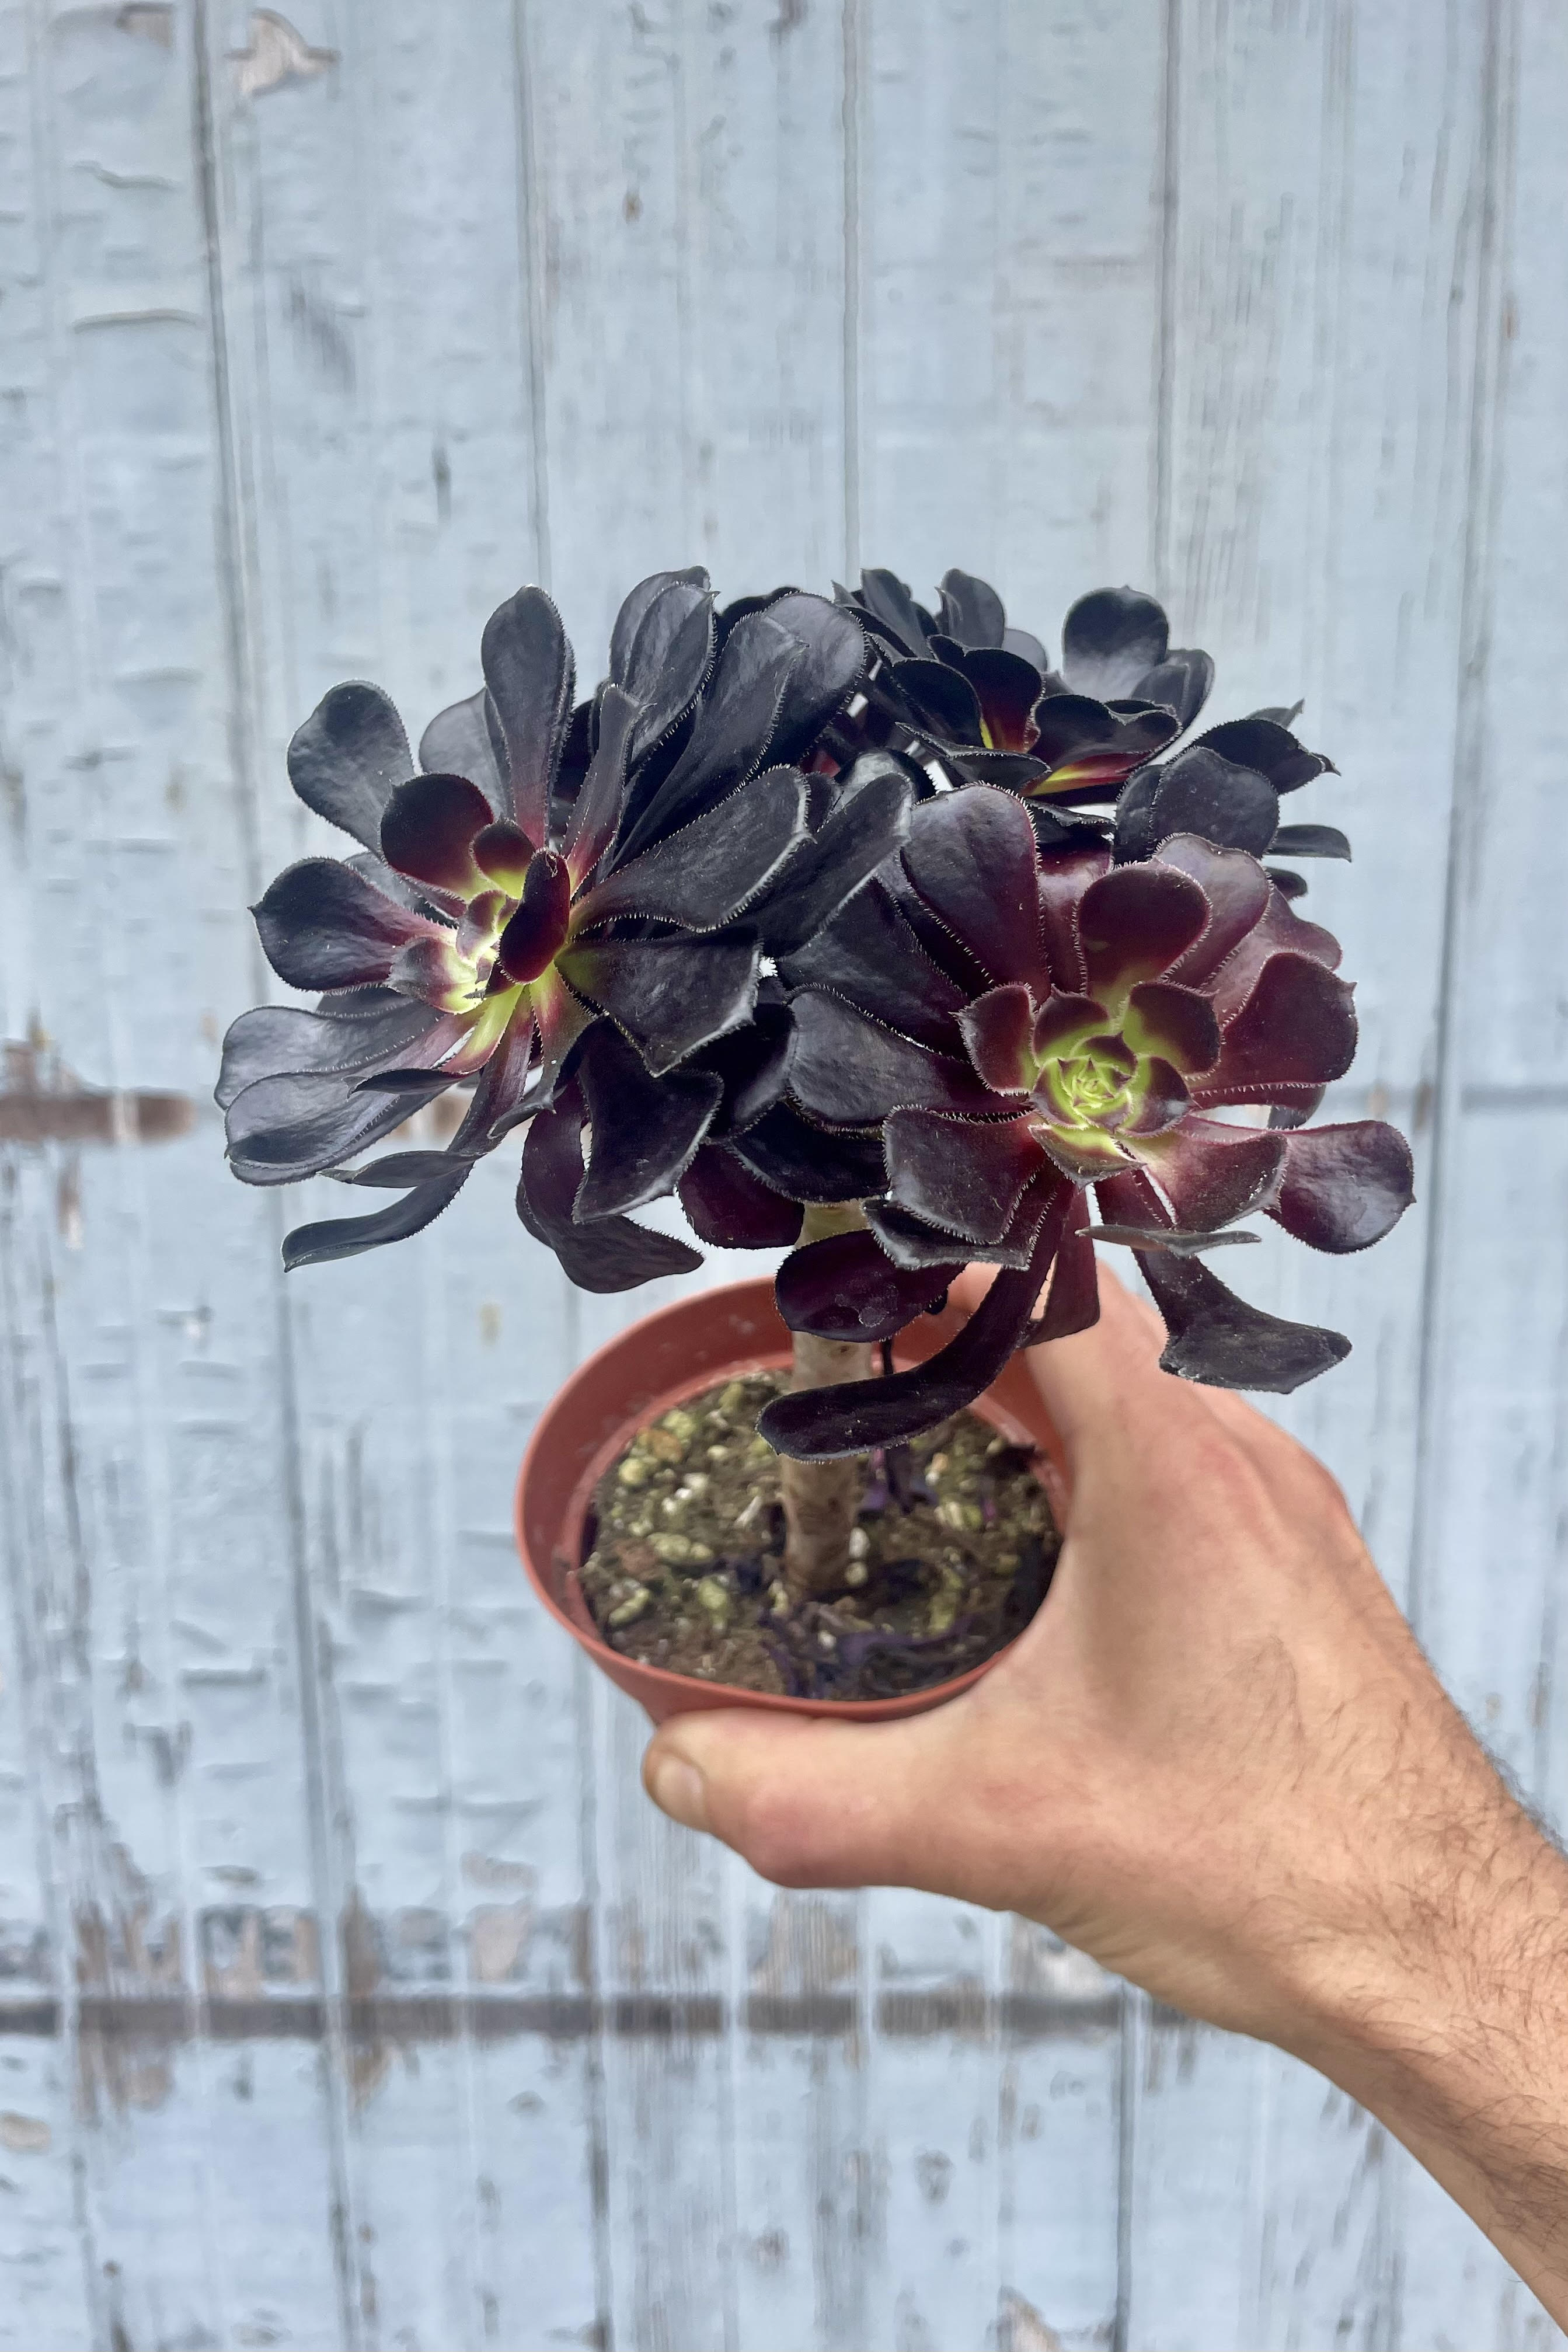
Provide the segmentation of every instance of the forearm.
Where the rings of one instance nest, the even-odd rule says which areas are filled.
[[[1385,1938],[1370,1946],[1361,1968],[1347,1968],[1331,2014],[1306,2021],[1294,2048],[1381,2120],[1489,2236],[1559,2323],[1568,2327],[1568,1864],[1499,1788],[1491,1824],[1497,1840],[1486,1855],[1448,1855],[1418,1906],[1394,1888]]]

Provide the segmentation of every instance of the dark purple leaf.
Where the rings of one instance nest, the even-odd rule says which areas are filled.
[[[1130,1246],[1136,1250],[1158,1249],[1185,1257],[1229,1245],[1258,1244],[1262,1237],[1253,1230],[1195,1231],[1117,1223],[1101,1223],[1089,1228],[1087,1235],[1090,1243]]]
[[[1026,1188],[1005,1234],[998,1243],[963,1242],[963,1255],[971,1261],[1014,1267],[1027,1265],[1043,1223],[1061,1181],[1058,1171],[1041,1155],[1037,1171]],[[951,1231],[934,1226],[889,1199],[867,1198],[864,1204],[868,1223],[896,1264],[914,1268],[951,1262],[956,1238]]]
[[[914,602],[907,585],[888,570],[872,569],[863,571],[856,600],[890,642],[906,653],[918,656],[923,652],[928,637],[920,608]]]
[[[1316,1249],[1335,1254],[1355,1253],[1378,1242],[1390,1231],[1414,1200],[1412,1152],[1404,1136],[1384,1122],[1369,1120],[1298,1130],[1286,1135],[1284,1171],[1277,1198],[1267,1213],[1289,1233]]]
[[[1268,1100],[1273,1085],[1321,1085],[1343,1076],[1353,1058],[1357,1034],[1352,989],[1309,956],[1287,951],[1269,956],[1244,1005],[1226,1024],[1220,1062],[1194,1092],[1194,1098],[1205,1106],[1234,1100]]]
[[[1280,1099],[1276,1101],[1269,1112],[1268,1125],[1271,1129],[1288,1131],[1301,1129],[1315,1116],[1324,1098],[1326,1088],[1321,1087],[1310,1088],[1302,1087],[1282,1090]]]
[[[574,1208],[577,1223],[630,1211],[672,1191],[706,1134],[722,1093],[721,1081],[713,1074],[681,1072],[661,1079],[650,1076],[636,1051],[607,1024],[585,1042],[579,1066],[579,1083],[585,1105],[591,1138],[587,1171]]]
[[[981,995],[959,1015],[959,1025],[973,1066],[986,1085],[1001,1094],[1027,1094],[1037,1073],[1035,1050],[1036,1008],[1029,988],[1021,982],[1013,982]]]
[[[1087,887],[1111,869],[1110,850],[1086,846],[1041,856],[1037,883],[1042,934],[1048,963],[1057,989],[1068,996],[1087,993],[1087,971],[1079,929],[1079,908]]]
[[[1093,1328],[1100,1318],[1098,1272],[1092,1241],[1081,1228],[1088,1210],[1084,1193],[1077,1192],[1067,1206],[1061,1237],[1053,1265],[1046,1307],[1032,1329],[1030,1344],[1039,1345]]]
[[[1220,1387],[1282,1394],[1290,1392],[1342,1360],[1351,1350],[1349,1339],[1327,1328],[1291,1323],[1267,1314],[1237,1298],[1196,1258],[1183,1258],[1163,1251],[1139,1254],[1139,1265],[1171,1335],[1160,1360],[1162,1369],[1191,1381]]]
[[[889,754],[872,752],[862,757],[834,789],[826,812],[813,828],[813,836],[766,890],[751,913],[767,951],[783,958],[805,947],[908,836],[914,793],[905,763]]]
[[[320,1172],[365,1149],[404,1121],[414,1108],[445,1090],[453,1082],[447,1074],[437,1070],[426,1076],[418,1089],[387,1095],[362,1090],[331,1073],[291,1074],[259,1080],[234,1097],[226,1120],[228,1160],[235,1174],[246,1182],[267,1185],[292,1182]]]
[[[730,1149],[761,1181],[795,1202],[828,1202],[865,1199],[882,1191],[887,1179],[881,1142],[875,1135],[832,1134],[814,1126],[788,1104],[780,1104],[731,1141]]]
[[[379,1064],[401,1060],[440,1018],[428,1008],[392,993],[378,992],[379,1006],[369,1017],[343,1019],[289,1007],[264,1006],[239,1015],[226,1034],[215,1101],[226,1110],[244,1089],[264,1078],[311,1072],[359,1075]]]
[[[984,737],[978,695],[963,673],[936,659],[919,658],[897,662],[890,674],[889,686],[916,730],[929,734],[941,745],[984,747]]]
[[[995,982],[1037,980],[1042,960],[1037,848],[1027,814],[1015,798],[994,788],[972,785],[924,803],[913,813],[910,837],[901,854],[905,874],[927,908],[959,941]]]
[[[793,1245],[798,1237],[803,1216],[801,1205],[759,1181],[731,1150],[711,1143],[701,1147],[677,1187],[682,1208],[699,1237],[714,1247],[764,1248]]]
[[[1263,856],[1273,839],[1279,824],[1279,793],[1265,775],[1219,756],[1213,749],[1199,745],[1187,749],[1159,770],[1147,770],[1117,806],[1116,853],[1119,864],[1151,856],[1167,837],[1194,835],[1214,845]]]
[[[478,784],[458,774],[424,773],[399,784],[389,796],[382,821],[380,847],[387,862],[403,875],[468,900],[484,890],[487,877],[475,860],[474,845],[480,835],[494,827],[491,807]]]
[[[379,688],[359,680],[333,687],[293,736],[288,751],[288,770],[294,792],[305,805],[373,850],[378,848],[381,816],[389,793],[414,772],[414,762],[404,727],[391,700]]]
[[[1268,846],[1274,855],[1335,859],[1348,861],[1352,858],[1351,844],[1343,832],[1333,826],[1316,824],[1280,825]]]
[[[426,730],[419,746],[419,765],[426,772],[461,774],[479,785],[494,809],[505,809],[510,798],[506,782],[505,751],[499,719],[487,689],[483,688],[438,713]]]
[[[868,649],[862,629],[849,612],[807,592],[789,591],[769,601],[765,608],[769,621],[786,631],[802,648],[802,657],[790,671],[765,756],[770,765],[797,763],[806,759],[823,730],[858,688],[867,667]]]
[[[786,1328],[832,1340],[874,1342],[889,1339],[916,1317],[939,1304],[963,1262],[915,1272],[894,1265],[869,1231],[836,1234],[795,1250],[780,1269],[774,1285],[779,1310]]]
[[[261,944],[273,969],[289,986],[330,991],[386,981],[399,950],[416,939],[439,937],[438,927],[394,902],[338,860],[310,856],[289,866],[274,880],[253,910]]]
[[[588,878],[615,839],[626,801],[630,737],[637,712],[630,698],[616,686],[605,685],[598,699],[598,738],[563,833],[563,848],[575,888]]]
[[[793,1034],[787,1008],[763,999],[762,983],[759,989],[759,1001],[752,1023],[704,1047],[688,1066],[710,1070],[721,1077],[725,1097],[711,1131],[711,1139],[745,1129],[784,1097]]]
[[[1009,625],[1004,629],[1002,642],[1005,647],[1027,661],[1044,677],[1048,666],[1047,652],[1041,641],[1030,632]]]
[[[511,814],[532,841],[542,844],[548,836],[551,790],[572,712],[574,677],[572,654],[558,611],[542,589],[524,586],[491,614],[481,638],[481,666],[506,745],[510,806],[496,813]]]
[[[793,999],[796,1038],[788,1078],[791,1096],[803,1110],[821,1119],[850,1126],[867,1126],[905,1104],[979,1113],[1010,1108],[990,1093],[965,1061],[937,1054],[862,1013],[839,997],[810,989]]]
[[[633,590],[623,604],[612,634],[609,677],[618,688],[624,688],[636,710],[630,727],[630,758],[639,759],[668,735],[690,709],[709,673],[714,648],[712,598],[705,571],[654,574]]]
[[[1179,1228],[1198,1229],[1224,1225],[1264,1205],[1271,1196],[1285,1160],[1286,1139],[1270,1131],[1226,1125],[1192,1115],[1168,1132],[1138,1139],[1138,1156],[1153,1173]]]
[[[761,612],[739,622],[724,644],[680,757],[631,823],[618,854],[628,858],[721,801],[764,765],[791,672],[805,657],[798,641]]]
[[[622,1291],[652,1280],[692,1271],[702,1263],[700,1254],[678,1239],[643,1228],[623,1216],[608,1216],[584,1226],[574,1223],[573,1210],[583,1178],[581,1097],[574,1085],[564,1090],[556,1107],[541,1112],[531,1123],[524,1147],[517,1195],[517,1213],[526,1230],[553,1250],[569,1279],[580,1289],[601,1295]]]
[[[704,933],[732,920],[788,864],[806,839],[806,781],[795,768],[773,768],[748,782],[703,815],[614,871],[577,900],[574,924],[577,933],[615,915],[632,915],[677,924]]]
[[[1118,1132],[1123,1139],[1139,1140],[1160,1135],[1176,1127],[1189,1108],[1192,1097],[1182,1076],[1170,1063],[1156,1055],[1145,1060],[1139,1084],[1133,1090],[1133,1108]],[[1089,1051],[1094,1049],[1095,1041],[1090,1041]]]
[[[1322,772],[1332,772],[1332,763],[1323,756],[1305,751],[1288,729],[1260,716],[1226,722],[1205,731],[1194,748],[1208,748],[1232,762],[1263,772],[1279,794],[1298,789]]]
[[[1135,693],[1146,673],[1167,657],[1168,625],[1163,607],[1149,595],[1124,587],[1101,589],[1079,599],[1068,613],[1063,630],[1062,674],[1073,691],[1106,701]]]
[[[1041,690],[1040,675],[1031,665],[999,646],[973,650],[964,657],[963,671],[979,698],[986,738],[994,749],[1027,752],[1034,744],[1037,731],[1032,714]]]
[[[974,1243],[995,1244],[1007,1234],[1028,1184],[1042,1171],[1043,1155],[1026,1118],[973,1121],[952,1119],[925,1110],[899,1109],[887,1119],[885,1129],[889,1197],[899,1206],[927,1223]]]
[[[1166,976],[1173,982],[1194,987],[1208,981],[1265,916],[1269,903],[1269,886],[1264,870],[1253,857],[1241,851],[1219,848],[1194,835],[1177,835],[1162,842],[1156,863],[1185,874],[1202,888],[1209,907],[1208,921],[1194,943],[1183,954]]]
[[[486,877],[513,898],[521,896],[535,845],[510,819],[501,819],[482,828],[473,842],[473,856]]]
[[[1187,1076],[1211,1069],[1219,1058],[1222,1044],[1219,1025],[1208,999],[1195,990],[1167,981],[1142,982],[1131,990],[1121,1033],[1137,1054],[1161,1056]]]
[[[497,946],[497,958],[501,970],[511,982],[524,984],[536,981],[554,961],[569,933],[571,878],[565,859],[546,849],[536,856],[529,866],[521,901],[502,931]]]
[[[1293,901],[1308,895],[1309,886],[1304,877],[1291,869],[1271,865],[1266,870],[1276,890],[1286,899]]]
[[[1201,649],[1171,649],[1164,659],[1140,677],[1135,689],[1139,700],[1170,707],[1175,713],[1181,729],[1184,730],[1197,717],[1212,688],[1215,672],[1212,658]]]
[[[759,1417],[758,1431],[782,1454],[800,1459],[826,1459],[898,1443],[963,1410],[989,1386],[1016,1350],[1030,1320],[1032,1309],[1058,1244],[1071,1191],[1062,1184],[1026,1269],[1003,1271],[952,1341],[913,1370],[826,1389],[793,1392],[774,1399]]]
[[[447,1160],[443,1168],[415,1184],[402,1201],[366,1215],[317,1222],[294,1229],[285,1239],[282,1255],[286,1271],[342,1259],[409,1237],[428,1226],[447,1207],[466,1181],[474,1163],[467,1159]],[[437,1154],[406,1154],[404,1159],[439,1159]]]
[[[1210,914],[1203,889],[1173,867],[1144,865],[1120,867],[1089,885],[1079,905],[1078,924],[1089,992],[1097,996],[1124,992],[1135,983],[1161,978],[1202,933]]]
[[[681,935],[652,940],[591,939],[576,940],[559,956],[556,967],[574,991],[607,1015],[632,1039],[653,1075],[661,1076],[704,1046],[748,1021],[756,1001],[759,951],[755,940],[739,934],[703,939]]]
[[[955,567],[946,572],[941,583],[940,614],[942,631],[964,648],[997,647],[1003,646],[1005,618],[1002,599],[987,583]]]
[[[1087,799],[1103,798],[1114,792],[1127,776],[1166,745],[1178,730],[1175,717],[1163,708],[1112,709],[1089,696],[1053,693],[1037,704],[1033,719],[1037,731],[1031,755],[1043,764],[1040,779],[1017,789],[1053,797],[1080,795]]]
[[[819,984],[832,988],[885,1024],[936,1050],[958,1055],[962,1042],[953,1018],[965,1003],[965,991],[928,956],[879,877],[868,883],[803,948],[780,961],[780,975],[793,990]]]
[[[1309,958],[1331,972],[1341,962],[1342,950],[1336,938],[1325,929],[1298,916],[1282,892],[1271,886],[1267,906],[1258,920],[1226,958],[1223,965],[1204,983],[1223,1026],[1226,1026],[1252,992],[1267,962],[1279,951]],[[1173,976],[1186,980],[1184,969]]]

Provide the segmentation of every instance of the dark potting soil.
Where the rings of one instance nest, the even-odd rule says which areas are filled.
[[[1043,1600],[1060,1544],[1043,1488],[1032,1472],[1033,1449],[1015,1444],[966,1412],[908,1444],[866,1457],[866,1492],[842,1581],[833,1591],[793,1603],[783,1582],[784,1521],[778,1457],[755,1430],[759,1412],[785,1385],[783,1376],[766,1372],[719,1385],[644,1429],[600,1482],[586,1532],[581,1586],[604,1639],[621,1654],[653,1666],[760,1691],[840,1700],[887,1698],[942,1682],[979,1664],[1019,1633]]]

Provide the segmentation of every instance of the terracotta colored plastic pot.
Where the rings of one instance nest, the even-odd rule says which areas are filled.
[[[754,1692],[643,1664],[613,1650],[600,1637],[578,1583],[584,1523],[597,1482],[643,1425],[719,1382],[790,1362],[791,1337],[777,1312],[771,1279],[754,1279],[697,1292],[643,1318],[589,1358],[561,1388],[537,1423],[522,1463],[516,1496],[516,1529],[524,1567],[543,1605],[615,1684],[640,1702],[656,1724],[684,1711],[741,1706],[865,1722],[907,1717],[939,1706],[979,1680],[1003,1652],[960,1675],[916,1693],[874,1701],[819,1700]],[[1016,1358],[973,1409],[1014,1441],[1036,1443],[1043,1451],[1042,1477],[1055,1498],[1066,1492],[1060,1444],[1025,1364]],[[951,1308],[939,1318],[923,1317],[895,1340],[895,1362],[902,1368],[922,1360],[951,1339],[962,1318]]]

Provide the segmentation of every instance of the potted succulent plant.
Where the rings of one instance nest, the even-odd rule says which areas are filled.
[[[519,1487],[522,1554],[544,1601],[650,1712],[735,1701],[873,1715],[931,1705],[982,1671],[1040,1604],[1054,1556],[1049,1432],[1016,1357],[1095,1320],[1095,1241],[1131,1247],[1169,1329],[1168,1370],[1220,1385],[1287,1391],[1342,1359],[1347,1340],[1247,1307],[1201,1261],[1260,1213],[1318,1250],[1355,1251],[1382,1237],[1411,1200],[1409,1148],[1384,1123],[1306,1124],[1354,1054],[1355,1019],[1331,935],[1293,910],[1306,885],[1273,856],[1349,856],[1334,828],[1280,823],[1280,798],[1328,768],[1275,709],[1218,726],[1165,759],[1207,698],[1209,657],[1170,648],[1162,608],[1127,589],[1086,596],[1068,614],[1058,670],[982,581],[950,572],[932,613],[887,572],[829,601],[790,589],[716,610],[704,573],[645,580],[620,609],[605,682],[574,704],[573,656],[550,599],[525,588],[493,614],[481,643],[484,687],[430,723],[416,764],[392,703],[363,683],[333,688],[292,741],[289,772],[300,799],[363,845],[289,866],[254,910],[274,971],[317,1003],[247,1012],[229,1030],[218,1088],[235,1173],[259,1184],[323,1174],[400,1195],[392,1205],[292,1233],[285,1262],[309,1266],[415,1234],[451,1202],[477,1160],[522,1126],[517,1213],[580,1286],[614,1292],[697,1265],[699,1253],[631,1213],[673,1192],[700,1241],[789,1252],[775,1278],[690,1296],[626,1332],[569,1381],[537,1428]],[[362,1158],[437,1094],[472,1088],[448,1143]],[[976,1264],[995,1271],[968,1314],[947,1300],[956,1276]]]

